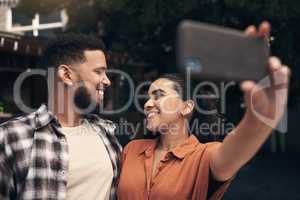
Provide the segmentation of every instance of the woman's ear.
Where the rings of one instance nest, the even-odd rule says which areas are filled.
[[[184,102],[184,107],[182,111],[181,112],[182,116],[184,117],[188,117],[192,115],[194,108],[195,105],[193,100],[188,100]]]
[[[58,68],[58,76],[62,82],[69,86],[72,86],[73,84],[72,76],[72,72],[71,68],[67,65],[60,65]]]

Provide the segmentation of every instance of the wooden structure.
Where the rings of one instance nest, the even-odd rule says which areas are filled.
[[[13,97],[13,88],[15,81],[21,73],[31,69],[37,68],[37,64],[42,51],[43,44],[43,40],[36,38],[23,36],[6,32],[0,32],[0,121],[3,121],[21,112],[20,111],[14,102]],[[37,77],[24,81],[22,88],[22,98],[28,106],[36,106],[40,102],[40,98],[37,99],[36,97],[45,95],[42,88],[45,87],[42,83],[41,77]]]

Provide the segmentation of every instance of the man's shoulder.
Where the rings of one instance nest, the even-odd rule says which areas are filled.
[[[3,142],[3,138],[6,142],[17,142],[20,140],[32,139],[34,131],[38,130],[48,125],[52,119],[51,115],[49,114],[46,106],[45,105],[41,105],[38,109],[30,113],[21,114],[1,124],[0,125],[0,138],[1,142]]]
[[[23,114],[15,117],[6,121],[1,124],[0,125],[0,131],[1,133],[14,132],[19,132],[25,130],[23,129],[28,129],[33,128],[29,125],[31,125],[30,121],[33,113],[28,113],[30,114]]]
[[[14,118],[9,120],[5,122],[0,125],[0,147],[2,146],[3,150],[7,156],[12,156],[16,150],[17,151],[23,150],[28,148],[32,145],[32,141],[34,130],[32,126],[29,122],[31,115],[32,114],[26,114]]]

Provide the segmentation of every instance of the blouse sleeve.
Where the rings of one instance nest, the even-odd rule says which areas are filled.
[[[211,179],[212,180],[208,182],[211,184],[208,184],[208,191],[210,190],[211,192],[210,196],[207,196],[207,199],[212,200],[217,200],[221,199],[228,188],[234,177],[233,177],[226,181],[221,182],[216,180],[213,175],[209,166],[209,176]],[[222,143],[220,142],[214,142],[212,143],[208,143],[208,148],[207,155],[209,164],[212,152],[216,150]]]
[[[199,170],[197,176],[196,182],[195,184],[196,190],[194,190],[193,199],[202,199],[215,200],[219,200],[221,199],[228,188],[233,178],[230,179],[226,181],[222,182],[215,180],[211,172],[209,162],[210,164],[211,155],[214,150],[222,143],[218,142],[213,142],[205,144],[204,150],[202,152],[201,158],[199,166]]]

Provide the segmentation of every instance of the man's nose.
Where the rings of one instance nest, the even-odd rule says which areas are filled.
[[[111,81],[110,80],[105,73],[103,80],[102,79],[102,83],[107,87],[111,85]]]

